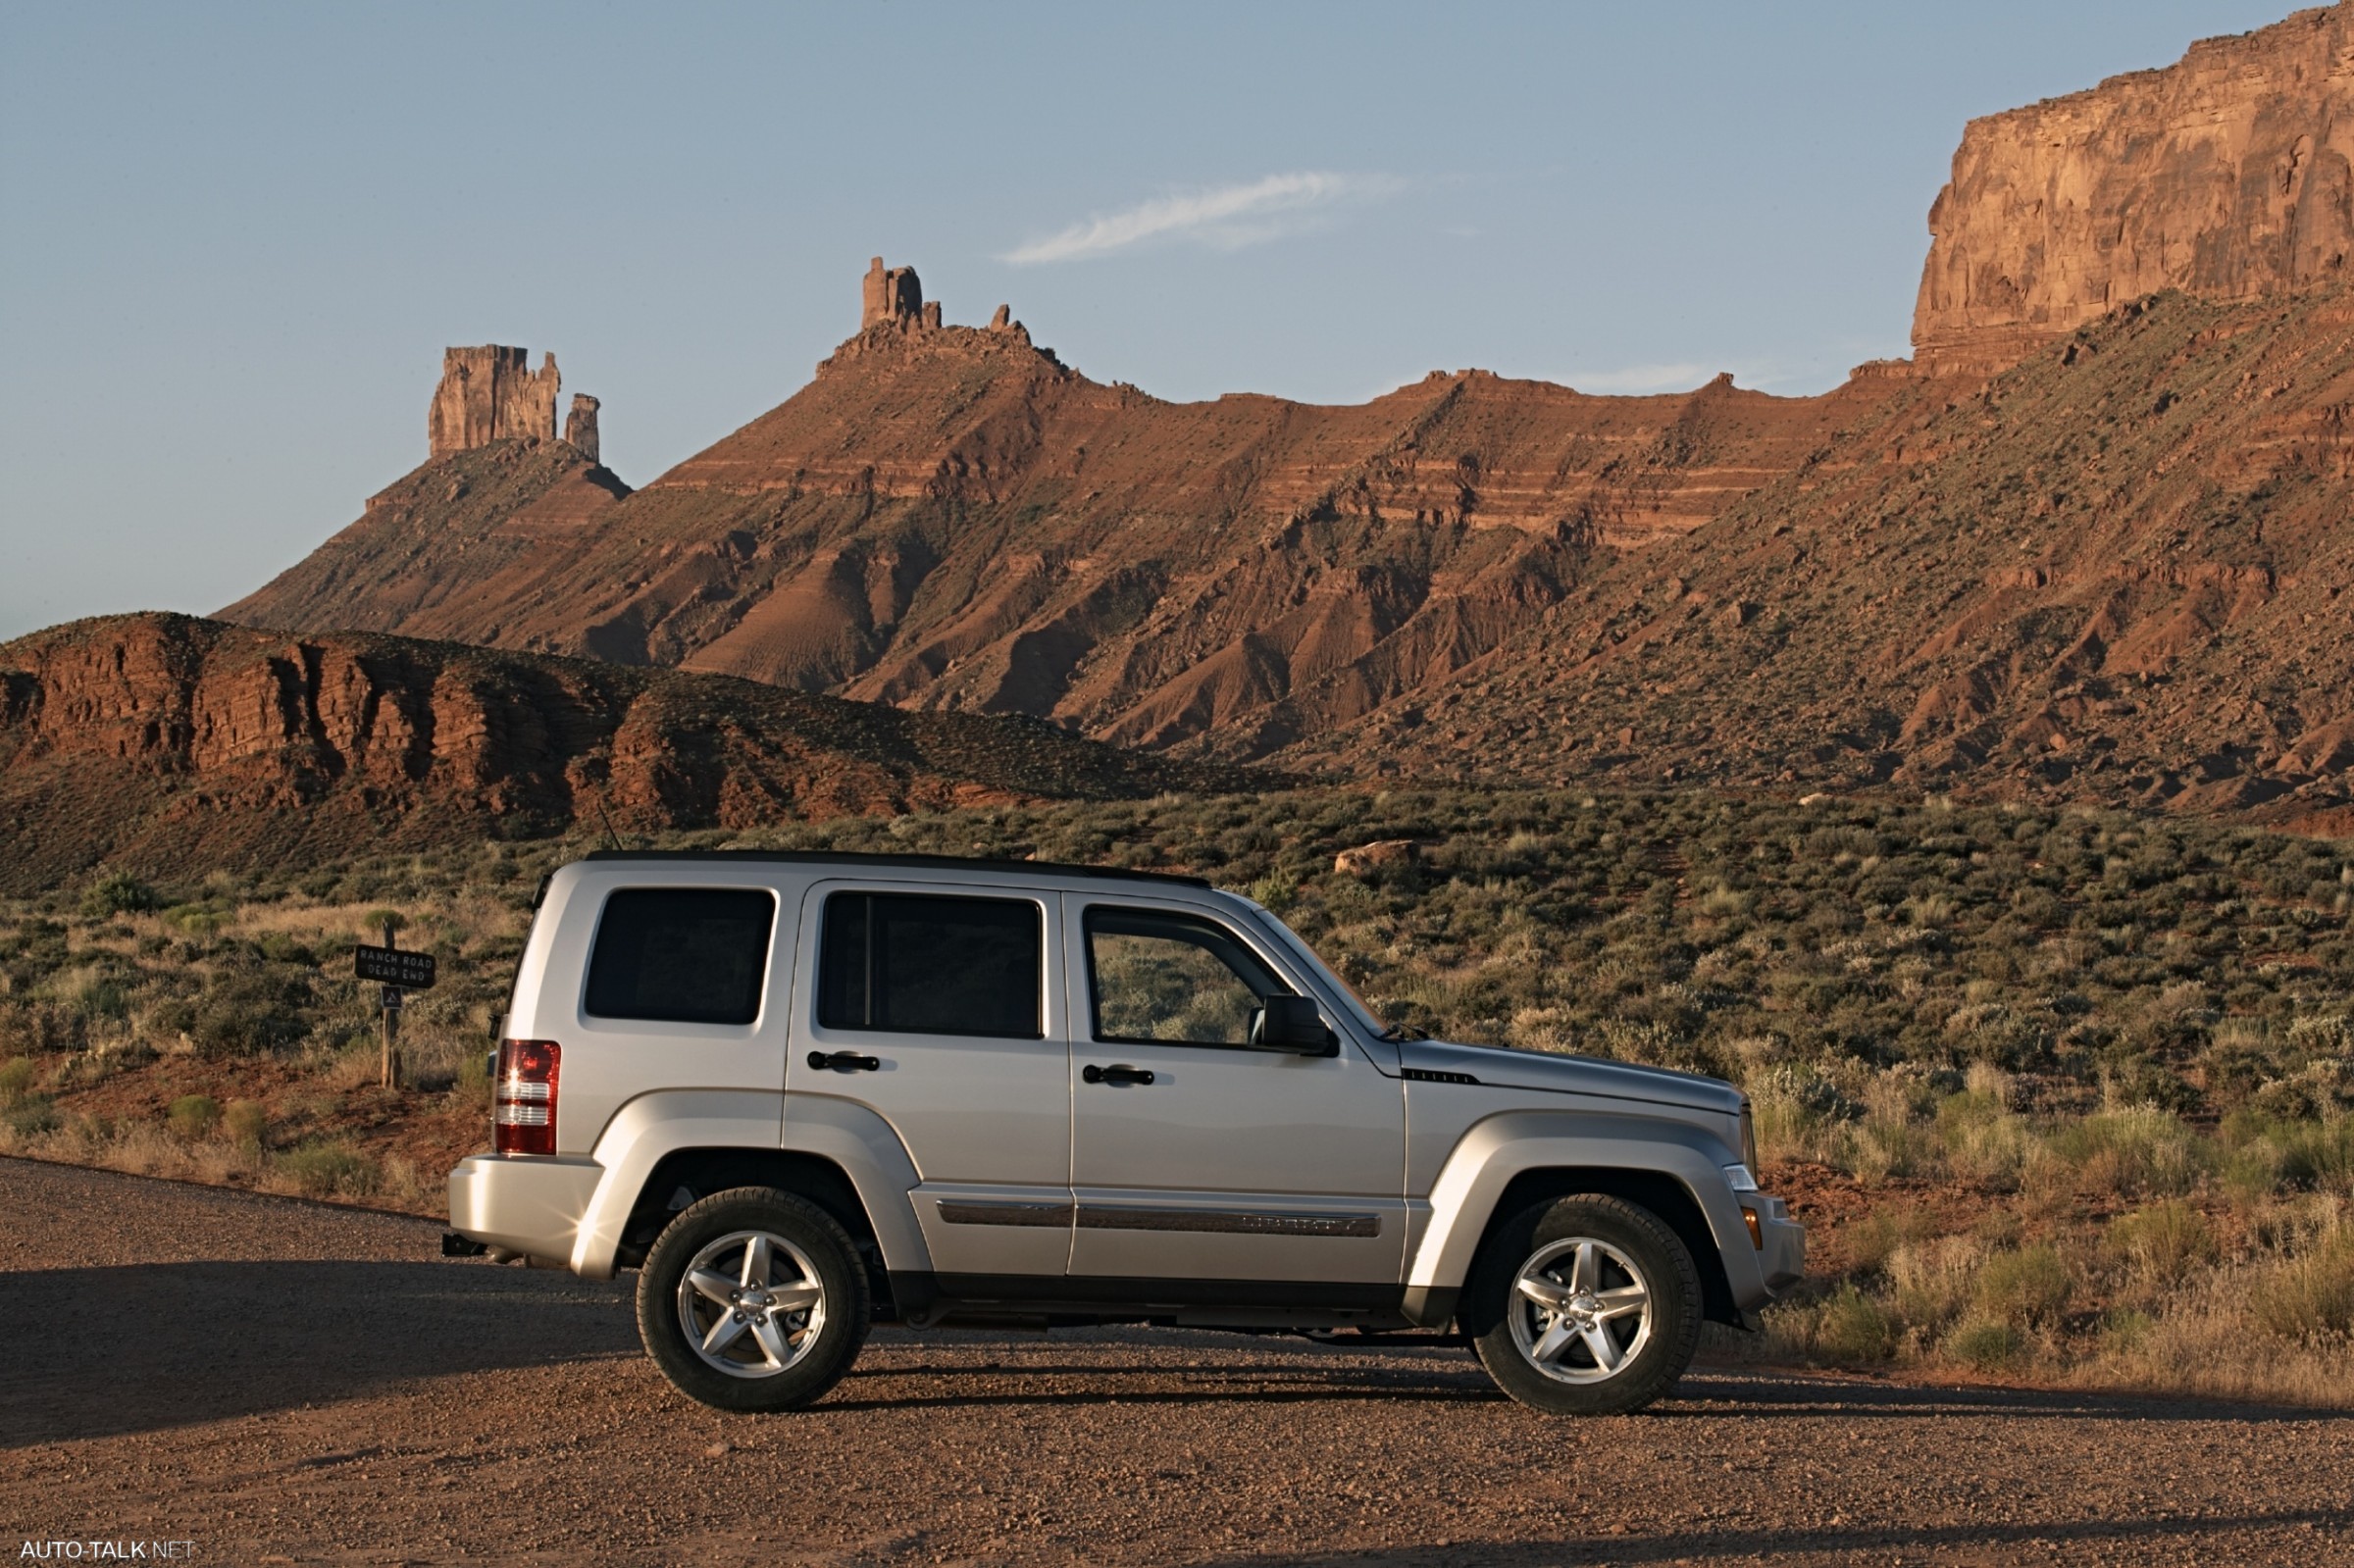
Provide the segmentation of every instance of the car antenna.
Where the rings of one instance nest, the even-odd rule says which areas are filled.
[[[610,848],[616,852],[624,852],[625,846],[611,822],[604,798],[601,791],[597,798],[597,810],[608,839]]]

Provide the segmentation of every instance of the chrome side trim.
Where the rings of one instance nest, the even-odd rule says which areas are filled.
[[[946,1224],[1038,1228],[1068,1228],[1072,1222],[1074,1205],[1067,1203],[992,1202],[943,1199],[936,1204],[940,1219]]]
[[[1077,1226],[1082,1229],[1286,1236],[1372,1238],[1381,1235],[1381,1216],[1376,1213],[1347,1213],[1262,1212],[1163,1208],[1082,1203],[1077,1210]]]

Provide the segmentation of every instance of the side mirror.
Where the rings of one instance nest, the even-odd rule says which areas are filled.
[[[1252,1015],[1247,1043],[1251,1049],[1304,1055],[1330,1055],[1338,1044],[1335,1037],[1323,1022],[1315,1002],[1309,997],[1291,995],[1269,995]]]

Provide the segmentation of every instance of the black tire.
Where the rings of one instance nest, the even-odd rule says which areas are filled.
[[[844,1228],[822,1209],[797,1195],[767,1188],[740,1188],[710,1194],[682,1211],[658,1237],[641,1267],[637,1295],[638,1320],[644,1348],[676,1388],[703,1404],[730,1411],[781,1411],[801,1408],[823,1396],[847,1372],[869,1332],[870,1300],[866,1274]],[[684,1310],[717,1332],[736,1331],[712,1354],[737,1370],[725,1370],[698,1348],[682,1317],[682,1290],[691,1268],[744,1297],[733,1305],[711,1290],[688,1288]],[[762,1280],[746,1288],[758,1256],[751,1250],[753,1238],[762,1239],[769,1264]],[[792,1310],[813,1284],[815,1303]]]
[[[1509,1218],[1486,1239],[1472,1267],[1460,1316],[1482,1364],[1502,1391],[1522,1404],[1552,1415],[1612,1415],[1640,1410],[1667,1392],[1686,1369],[1696,1348],[1704,1307],[1701,1284],[1691,1255],[1674,1232],[1648,1210],[1616,1197],[1581,1194],[1540,1202]],[[1522,1269],[1542,1259],[1532,1286],[1561,1290],[1561,1312],[1521,1296]],[[1597,1333],[1621,1359],[1612,1366],[1594,1346]],[[1646,1305],[1639,1314],[1630,1304],[1637,1287]],[[1581,1258],[1593,1274],[1579,1282]],[[1542,1367],[1537,1355],[1554,1344]]]

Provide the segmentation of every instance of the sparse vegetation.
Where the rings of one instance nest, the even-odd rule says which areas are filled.
[[[2354,1357],[2354,846],[2213,823],[2094,811],[1658,795],[1397,789],[995,808],[670,836],[678,845],[901,850],[1112,863],[1194,871],[1277,908],[1386,1016],[1438,1036],[1710,1071],[1745,1085],[1756,1105],[1769,1183],[1812,1208],[1817,1283],[1769,1316],[1764,1351],[1845,1365],[1891,1365],[2346,1402]],[[154,889],[150,908],[85,888],[0,906],[0,1149],[429,1208],[446,1160],[484,1141],[487,1093],[482,1064],[541,875],[588,845],[544,840],[318,866],[289,879],[230,878]],[[378,1088],[370,994],[348,978],[351,944],[376,938],[385,909],[441,961],[442,985],[413,1000],[402,1027],[410,1087]],[[1398,836],[1420,841],[1420,857],[1351,877],[1332,872],[1337,849]]]

